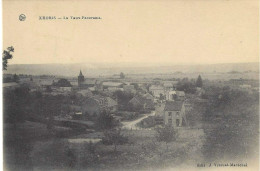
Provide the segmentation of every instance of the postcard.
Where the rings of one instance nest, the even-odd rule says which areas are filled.
[[[3,151],[3,170],[12,171],[43,171],[59,170],[63,171],[106,170],[112,171],[185,170],[259,170],[259,2],[255,0],[144,0],[51,0],[3,0],[2,11],[3,46],[2,51]]]

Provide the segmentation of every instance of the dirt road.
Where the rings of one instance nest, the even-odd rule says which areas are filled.
[[[154,111],[150,112],[152,113],[146,114],[142,117],[132,121],[122,122],[123,126],[122,125],[122,129],[126,129],[133,130],[142,129],[138,127],[135,125],[144,119],[150,116],[156,115],[155,114],[155,112]]]

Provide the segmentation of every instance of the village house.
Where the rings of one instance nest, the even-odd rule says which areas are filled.
[[[47,88],[52,86],[52,84],[56,81],[53,79],[41,79],[33,81],[38,85],[39,85],[40,89],[40,90],[45,91],[46,91]]]
[[[165,82],[163,85],[164,89],[167,91],[171,91],[175,90],[175,89],[174,85],[170,82]]]
[[[161,95],[165,95],[165,91],[163,86],[157,85],[153,85],[149,87],[149,91],[152,93],[154,97],[160,98]]]
[[[183,91],[177,91],[173,90],[175,91],[166,91],[165,95],[166,93],[166,100],[172,101],[177,100],[181,101],[185,100],[185,92]]]
[[[134,97],[129,101],[128,105],[132,107],[132,110],[141,110],[139,111],[146,110],[153,110],[154,108],[154,104],[152,100],[148,99],[147,99],[144,97],[140,95],[138,95]]]
[[[61,79],[59,79],[56,83],[54,80],[51,86],[46,86],[46,90],[45,90],[46,92],[44,93],[49,93],[53,95],[60,95],[58,94],[68,95],[70,94],[72,90],[72,86],[68,80],[63,78]]]
[[[164,110],[164,123],[165,125],[169,124],[173,126],[174,127],[180,127],[184,125],[182,124],[186,122],[185,110],[185,106],[183,101],[166,101],[165,106],[163,112]]]
[[[144,98],[150,100],[154,102],[154,97],[150,94],[149,93],[145,93],[143,96]]]
[[[166,91],[166,100],[176,100],[177,99],[177,95],[176,91]]]
[[[116,112],[118,108],[118,105],[116,101],[109,97],[105,97],[97,95],[95,96],[84,99],[81,103],[81,112],[86,115],[93,116],[99,116],[99,115],[102,111],[106,111],[110,113]]]

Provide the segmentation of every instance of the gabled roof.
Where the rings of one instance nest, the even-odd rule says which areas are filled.
[[[183,101],[166,101],[166,102],[165,106],[164,111],[181,111],[183,105]]]
[[[154,98],[151,94],[147,93],[143,95],[144,98],[149,99],[153,99]]]
[[[110,97],[106,97],[107,103],[108,108],[109,107],[116,106],[117,104],[117,102],[111,98]]]

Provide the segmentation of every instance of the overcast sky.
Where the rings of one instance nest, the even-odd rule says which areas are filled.
[[[19,64],[24,63],[28,64],[47,63],[85,63],[94,62],[101,63],[108,62],[155,63],[192,64],[254,62],[258,62],[259,52],[259,35],[258,0],[168,0],[159,2],[154,0],[112,1],[105,0],[93,1],[29,1],[21,0],[17,1],[9,0],[3,1],[3,22],[4,48],[12,45],[15,49],[14,57],[9,64]],[[66,16],[70,18],[70,16],[97,16],[103,18],[100,20],[39,20],[39,16],[56,16],[56,18]],[[26,21],[19,21],[19,14],[26,14]]]

